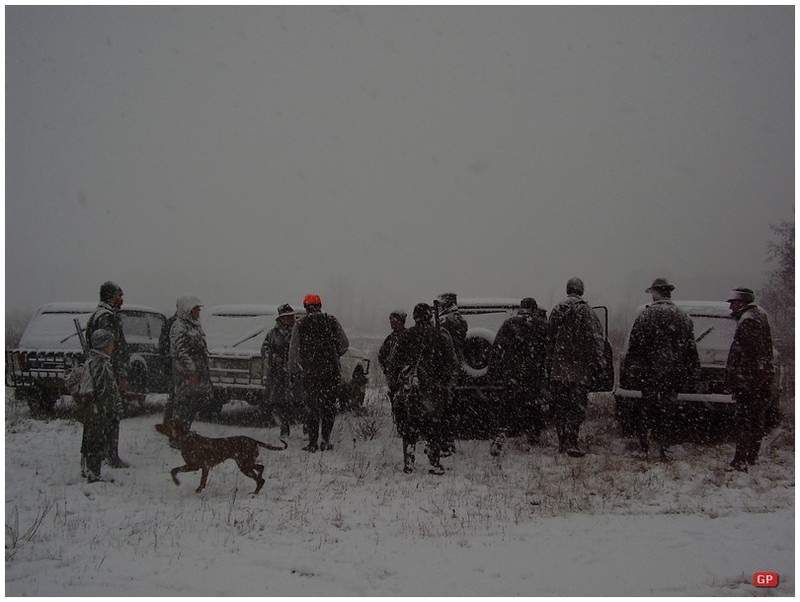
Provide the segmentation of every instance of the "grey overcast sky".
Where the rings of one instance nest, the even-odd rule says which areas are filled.
[[[731,287],[763,284],[771,225],[794,216],[794,5],[782,6],[659,6],[366,7],[297,6],[193,7],[6,6],[6,309],[28,309],[49,301],[96,299],[100,283],[110,278],[123,286],[126,301],[172,311],[177,296],[195,294],[206,303],[281,303],[316,291],[329,309],[354,325],[385,325],[385,312],[452,290],[463,296],[534,296],[546,309],[563,296],[568,277],[583,277],[588,301],[616,306],[647,302],[644,290],[657,275],[675,283],[677,298],[722,299]]]

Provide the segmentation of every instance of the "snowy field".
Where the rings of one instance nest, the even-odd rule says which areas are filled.
[[[212,470],[207,490],[197,495],[200,473],[183,473],[180,488],[170,480],[169,469],[184,462],[154,428],[165,400],[160,396],[148,396],[149,412],[122,420],[120,454],[132,464],[129,469],[102,469],[114,482],[85,484],[79,473],[80,424],[71,419],[70,399],[59,401],[55,419],[33,420],[7,389],[5,462],[6,596],[451,596],[611,596],[795,595],[794,442],[793,415],[764,441],[762,462],[748,474],[725,472],[733,452],[732,443],[675,445],[675,461],[669,464],[633,459],[629,442],[621,439],[611,418],[612,396],[593,396],[583,436],[591,453],[577,460],[555,454],[553,429],[545,431],[546,446],[527,449],[520,440],[511,440],[501,456],[490,457],[488,441],[459,441],[457,453],[443,461],[448,472],[440,477],[428,475],[423,454],[418,452],[418,471],[403,475],[401,445],[393,430],[383,387],[369,388],[363,415],[340,414],[334,431],[332,452],[310,454],[302,451],[302,430],[295,426],[286,452],[261,451],[267,483],[258,496],[249,495],[254,485],[229,461]],[[195,430],[210,437],[245,433],[269,443],[278,443],[278,427],[244,426],[250,408],[232,403],[218,423],[195,422]],[[778,572],[778,588],[756,588],[751,582],[755,571]]]

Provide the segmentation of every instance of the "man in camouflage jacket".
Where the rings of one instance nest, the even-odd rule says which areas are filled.
[[[202,304],[199,298],[185,295],[177,300],[177,318],[170,329],[170,349],[172,357],[173,382],[175,397],[174,418],[190,427],[198,411],[210,407],[214,392],[210,377],[208,350],[204,332],[199,320]]]
[[[82,409],[83,432],[82,437],[82,474],[90,483],[103,480],[101,476],[101,463],[105,458],[115,425],[119,426],[119,417],[122,410],[122,401],[115,374],[112,367],[112,358],[115,347],[115,337],[109,330],[97,329],[91,335],[91,348],[82,379],[88,383],[88,387],[81,387],[91,391],[86,397]]]
[[[115,349],[111,357],[111,364],[121,393],[126,393],[128,386],[128,370],[130,355],[125,337],[119,312],[124,302],[122,288],[117,284],[107,280],[100,286],[100,302],[92,315],[88,319],[85,330],[86,341],[90,341],[95,331],[101,329],[111,332],[115,339]],[[127,467],[128,463],[121,459],[118,452],[119,440],[119,416],[112,418],[111,434],[108,440],[108,448],[106,456],[110,466],[117,468]]]
[[[266,374],[266,391],[269,405],[275,408],[280,424],[280,437],[288,437],[290,433],[291,411],[291,385],[287,369],[291,334],[295,323],[295,312],[289,304],[279,306],[275,326],[267,333],[261,347],[261,356],[265,366]]]

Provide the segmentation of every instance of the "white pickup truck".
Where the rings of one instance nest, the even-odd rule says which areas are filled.
[[[267,405],[265,382],[266,375],[261,354],[261,346],[267,333],[275,326],[278,305],[245,304],[241,305],[227,304],[204,308],[201,319],[210,355],[210,377],[215,390],[216,412],[230,399],[240,399],[257,406]],[[340,392],[340,405],[343,409],[359,407],[363,404],[370,364],[367,354],[351,346],[340,359],[343,380]],[[297,311],[298,316],[304,313],[302,309]]]

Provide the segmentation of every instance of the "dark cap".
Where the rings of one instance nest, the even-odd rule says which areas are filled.
[[[583,295],[584,291],[584,283],[580,278],[574,277],[569,279],[567,283],[566,290],[567,294],[572,294]]]
[[[107,301],[116,296],[122,296],[124,293],[119,285],[111,281],[106,281],[101,285],[100,290],[100,301]]]
[[[430,319],[432,316],[432,311],[430,305],[426,303],[418,303],[413,310],[413,319],[415,320]]]
[[[526,310],[537,310],[538,306],[534,298],[530,297],[525,297],[520,302],[520,308]]]

